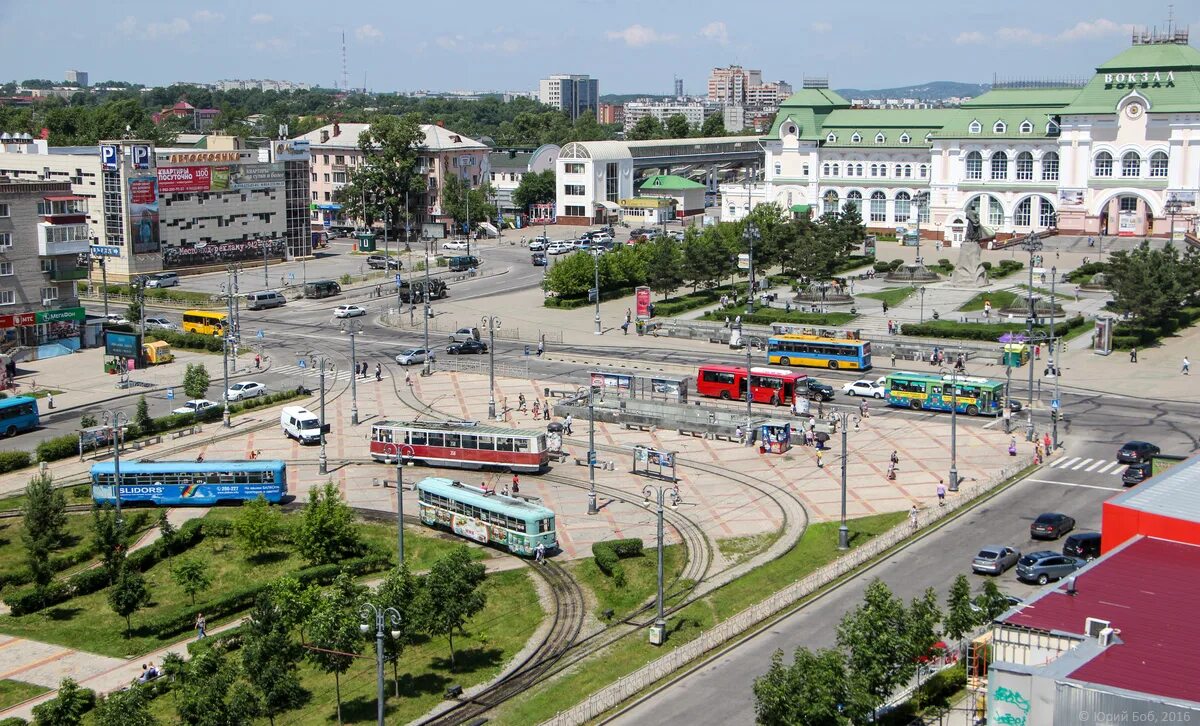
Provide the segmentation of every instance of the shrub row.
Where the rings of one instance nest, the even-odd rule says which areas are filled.
[[[612,577],[620,570],[619,560],[630,557],[640,556],[644,547],[642,540],[637,538],[628,538],[615,540],[604,540],[593,543],[592,551],[597,567],[605,574]]]
[[[1144,347],[1152,345],[1162,338],[1172,335],[1179,330],[1190,326],[1200,320],[1200,307],[1183,307],[1172,316],[1156,326],[1146,326],[1131,322],[1122,322],[1115,325],[1113,332],[1113,345],[1115,349],[1127,350],[1134,347]]]
[[[0,474],[29,466],[31,462],[31,458],[29,452],[19,451],[0,451]]]
[[[924,337],[975,340],[996,342],[1005,333],[1026,333],[1026,326],[1022,323],[967,323],[945,320],[938,320],[921,323],[904,323],[901,327],[903,334]],[[1062,335],[1081,326],[1088,324],[1088,320],[1078,315],[1054,326],[1056,335]],[[1044,335],[1049,333],[1049,326],[1036,326],[1033,331],[1035,335]]]
[[[196,350],[219,353],[223,351],[223,339],[219,336],[207,335],[191,332],[185,332],[166,330],[155,330],[146,334],[146,341],[152,341],[157,340],[167,342],[172,348]]]
[[[89,548],[81,548],[69,553],[50,557],[50,567],[55,573],[78,565],[91,559],[94,553]],[[9,585],[19,586],[28,584],[33,581],[32,573],[27,567],[23,566],[17,569],[5,572],[0,572],[0,589]]]
[[[838,312],[830,313],[806,313],[797,311],[787,312],[773,309],[767,312],[757,312],[750,314],[740,313],[743,323],[768,326],[775,322],[822,326],[833,326],[844,325],[855,318],[855,314]],[[704,315],[703,319],[722,322],[729,313],[713,311]]]
[[[144,292],[145,298],[152,300],[164,300],[193,303],[210,303],[213,299],[211,294],[192,291],[180,290],[174,290],[166,288],[146,288]],[[107,286],[108,294],[130,296],[134,293],[128,285],[110,284]],[[89,284],[85,281],[77,283],[77,289],[79,293],[86,294]],[[103,285],[96,285],[95,289],[99,294],[103,294]]]

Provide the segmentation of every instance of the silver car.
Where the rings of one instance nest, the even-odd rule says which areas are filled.
[[[989,545],[981,548],[972,561],[972,569],[974,573],[983,574],[999,575],[1016,565],[1021,556],[1020,552],[1010,547]]]
[[[432,362],[436,357],[423,348],[415,348],[403,352],[395,356],[395,361],[401,365],[408,366],[413,364],[426,362],[427,357]]]
[[[1041,551],[1027,554],[1019,559],[1016,569],[1017,578],[1025,582],[1035,582],[1039,585],[1044,585],[1053,580],[1057,580],[1070,575],[1087,564],[1085,560],[1050,551]]]

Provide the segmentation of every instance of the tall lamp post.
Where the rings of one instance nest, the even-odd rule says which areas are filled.
[[[919,321],[923,323],[924,312],[923,314],[924,306],[925,288],[923,284],[918,290],[920,297],[920,306]]]
[[[365,602],[360,610],[361,623],[360,630],[363,634],[370,634],[370,617],[374,615],[376,634],[377,686],[377,726],[384,726],[385,685],[384,672],[384,635],[385,621],[390,622],[392,628],[390,632],[393,638],[398,638],[400,634],[399,627],[401,620],[400,614],[395,608],[389,607],[381,608],[370,602]]]
[[[848,445],[849,411],[834,412],[841,428],[841,464],[840,468],[841,492],[840,524],[838,534],[838,550],[849,550],[849,531],[847,523],[847,489]]]
[[[121,420],[128,426],[129,418],[125,412],[113,409],[105,413],[106,424],[108,425],[113,444],[114,470],[114,491],[116,516],[118,524],[122,521],[121,512],[120,475],[120,441],[122,429]]]
[[[395,457],[397,484],[397,527],[398,565],[403,565],[404,559],[403,501],[402,500],[404,487],[403,476],[404,456],[411,460],[415,455],[414,448],[406,444],[386,444],[385,453],[390,446]]]
[[[1175,196],[1167,200],[1164,207],[1165,211],[1170,215],[1171,220],[1170,225],[1169,240],[1174,241],[1175,217],[1181,211],[1183,204],[1181,200]]]
[[[431,369],[432,355],[429,346],[429,320],[431,316],[429,267],[430,263],[429,259],[430,243],[427,241],[425,251],[425,264],[424,269],[425,277],[425,281],[422,293],[424,301],[423,309],[424,321],[424,340],[423,345],[426,352],[425,360],[423,364],[423,375],[428,376],[432,373]]]
[[[959,489],[959,480],[957,466],[957,448],[956,444],[957,418],[958,369],[957,364],[950,369],[951,383],[951,458],[949,473],[949,491],[956,493]],[[943,367],[942,372],[946,372]]]
[[[921,191],[916,193],[913,199],[917,210],[916,227],[916,256],[915,261],[917,265],[923,264],[923,259],[921,253],[921,245],[920,226],[922,214],[922,210],[928,205],[929,199],[929,191]]]
[[[358,366],[356,351],[355,336],[359,329],[357,320],[352,319],[342,321],[339,327],[342,333],[348,333],[350,341],[350,358],[353,371],[351,377],[351,424],[356,426],[359,422],[356,385]]]
[[[754,440],[752,425],[753,416],[752,407],[753,399],[751,381],[752,351],[752,346],[762,346],[762,341],[756,337],[750,337],[748,338],[743,338],[745,348],[747,365],[746,369],[745,390],[747,419],[745,437],[747,447],[752,445]]]
[[[595,466],[596,460],[594,398],[595,388],[589,380],[588,391],[589,433],[588,468],[589,474],[588,515],[594,515],[599,513],[595,485]]]
[[[743,240],[748,244],[748,268],[749,272],[748,281],[748,296],[746,310],[747,315],[754,313],[753,305],[755,288],[754,263],[754,241],[761,239],[761,235],[756,226],[751,221],[747,220],[744,227],[743,234]]]
[[[490,316],[484,316],[480,321],[487,326],[489,337],[488,351],[489,359],[489,419],[495,420],[496,416],[495,385],[494,354],[494,332],[496,328],[501,326],[501,320],[496,316],[492,315]]]
[[[1033,271],[1035,257],[1034,253],[1041,250],[1043,246],[1042,242],[1031,235],[1027,235],[1021,246],[1029,253],[1029,309],[1027,321],[1027,336],[1031,345],[1033,338],[1033,327],[1036,319],[1035,300],[1033,285]],[[1031,357],[1029,364],[1028,414],[1026,440],[1032,441],[1034,428],[1033,419],[1034,362]]]
[[[665,640],[665,630],[666,624],[664,610],[663,583],[664,503],[666,498],[670,498],[672,510],[676,508],[683,502],[677,485],[670,486],[662,485],[646,485],[643,489],[644,500],[643,505],[649,507],[652,499],[657,498],[657,616],[650,632],[650,643],[656,645],[661,645]]]
[[[227,279],[225,288],[227,308],[227,317],[222,331],[223,353],[223,371],[224,389],[222,394],[223,408],[223,425],[226,429],[231,427],[228,392],[229,388],[229,363],[230,345],[232,341],[234,316],[233,307],[234,294],[231,279],[233,268],[231,265],[227,270]]]
[[[319,473],[323,475],[328,473],[326,450],[325,394],[325,380],[327,363],[326,359],[323,355],[319,360],[320,365],[319,376],[319,389],[320,387],[319,404],[320,448],[318,461],[319,467]]]
[[[599,255],[593,250],[589,250],[589,254],[593,256],[594,274],[595,307],[594,320],[595,326],[594,335],[602,335],[600,311],[600,292],[598,266],[599,262]]]
[[[1052,451],[1047,453],[1047,455],[1058,449],[1059,389],[1060,370],[1057,364],[1059,358],[1058,349],[1058,342],[1055,336],[1055,325],[1056,285],[1057,271],[1056,266],[1052,266],[1051,271],[1050,322],[1049,332],[1050,336],[1048,356],[1049,367],[1054,377],[1054,397],[1051,410],[1052,428]]]

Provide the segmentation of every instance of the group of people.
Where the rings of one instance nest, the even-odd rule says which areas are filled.
[[[487,496],[496,495],[496,488],[494,483],[489,486],[488,482],[485,480],[480,483],[481,493]],[[511,485],[511,495],[514,496],[520,493],[520,481],[519,474],[514,472],[512,476]],[[510,489],[506,486],[499,491],[502,496],[510,496]]]
[[[355,376],[367,379],[369,370],[369,362],[363,361],[355,364]],[[382,381],[382,367],[380,363],[376,363],[374,372],[376,381]]]
[[[159,677],[161,674],[152,661],[147,664],[142,664],[142,673],[137,679],[137,683],[146,683]]]

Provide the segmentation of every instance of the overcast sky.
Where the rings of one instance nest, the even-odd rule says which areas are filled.
[[[93,81],[113,79],[156,85],[180,81],[210,82],[227,78],[270,78],[330,86],[342,80],[341,36],[345,33],[349,84],[377,90],[533,90],[541,76],[556,72],[586,73],[600,79],[601,93],[671,93],[673,75],[683,77],[687,93],[703,93],[710,68],[735,63],[762,70],[766,80],[784,79],[799,87],[802,76],[828,76],[833,87],[884,88],[938,80],[990,82],[994,72],[1006,77],[1083,76],[1127,46],[1131,25],[1166,25],[1168,4],[1104,0],[1065,3],[1028,0],[993,2],[859,0],[853,3],[803,1],[754,3],[702,0],[465,0],[433,2],[406,0],[221,0],[184,3],[177,0],[37,0],[0,0],[0,48],[4,48],[0,74],[16,81],[34,77],[61,80],[67,67],[86,70]],[[1200,5],[1176,3],[1177,23],[1200,29]]]

